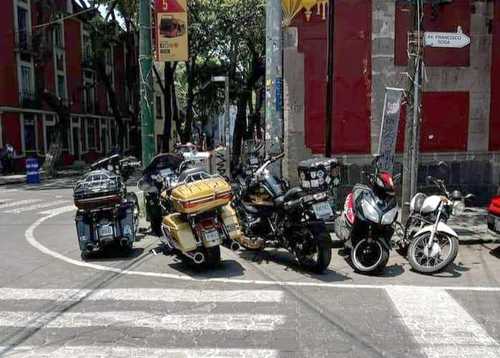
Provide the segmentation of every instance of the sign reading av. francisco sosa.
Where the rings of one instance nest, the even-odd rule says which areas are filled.
[[[157,60],[161,62],[188,61],[188,27],[187,0],[156,0],[156,10]]]
[[[429,47],[446,48],[462,48],[470,44],[471,40],[470,37],[463,33],[461,28],[459,27],[456,33],[450,32],[425,32],[425,46]]]

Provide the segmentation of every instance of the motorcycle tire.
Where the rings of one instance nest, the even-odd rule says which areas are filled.
[[[127,193],[127,201],[133,203],[134,207],[134,226],[135,234],[137,234],[139,227],[139,222],[140,210],[139,201],[137,195],[134,193]]]
[[[443,270],[454,261],[458,254],[459,242],[457,238],[443,233],[437,233],[435,235],[443,235],[449,240],[450,244],[450,248],[448,257],[443,260],[440,264],[433,266],[424,266],[418,263],[416,256],[417,247],[422,240],[426,241],[431,233],[425,233],[413,239],[409,246],[408,251],[407,259],[413,269],[417,272],[428,275],[441,272]]]
[[[160,237],[162,236],[162,229],[161,231],[162,225],[162,217],[153,216],[151,219],[151,230],[154,235]]]
[[[213,246],[215,247],[206,248],[205,251],[205,259],[204,266],[208,268],[212,268],[218,266],[221,262],[221,253],[220,246]]]
[[[360,260],[364,257],[360,255],[360,251],[365,243],[369,240],[367,239],[360,239],[356,244],[351,251],[348,261],[355,271],[362,274],[372,275],[381,274],[384,270],[387,264],[389,257],[389,251],[380,241],[376,240],[372,241],[379,253],[374,263],[369,264]]]
[[[315,242],[315,246],[317,253],[316,258],[298,257],[299,263],[303,268],[309,271],[319,274],[323,274],[328,267],[331,261],[332,256],[332,252],[331,248],[327,245],[323,244],[323,242],[327,242],[330,240],[328,232],[321,232],[318,237],[314,238]]]

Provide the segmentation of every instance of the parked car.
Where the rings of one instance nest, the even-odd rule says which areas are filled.
[[[498,195],[493,197],[489,205],[488,210],[487,222],[489,230],[490,230],[498,234],[500,234],[500,195]]]

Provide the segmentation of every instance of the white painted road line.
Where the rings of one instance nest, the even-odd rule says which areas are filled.
[[[0,311],[0,327],[33,328],[39,329],[44,328],[52,329],[73,328],[103,327],[116,328],[144,328],[175,331],[179,332],[206,331],[227,331],[231,330],[252,331],[274,331],[276,327],[284,324],[286,319],[285,315],[253,314],[189,314],[183,315],[156,313],[141,311],[116,311],[94,312],[56,312],[40,313],[28,311]]]
[[[25,200],[22,200],[8,203],[0,205],[0,210],[3,209],[19,206],[26,205],[28,205],[40,202],[43,201],[40,199],[29,199]]]
[[[3,212],[6,213],[11,213],[18,214],[23,212],[32,211],[36,210],[55,206],[68,203],[68,201],[66,200],[57,200],[55,201],[51,201],[43,203],[36,204],[24,207],[20,207],[13,209],[5,211]]]
[[[444,290],[429,288],[414,287],[410,288],[387,288],[386,291],[400,314],[403,322],[413,335],[417,343],[421,345],[422,352],[429,358],[459,357],[496,358],[500,357],[500,346],[485,330],[480,324],[476,322],[460,304]]]
[[[175,349],[149,348],[126,347],[106,346],[66,346],[62,347],[46,346],[19,346],[14,348],[6,347],[0,347],[0,354],[4,357],[27,358],[64,358],[71,357],[75,358],[94,357],[149,358],[274,358],[279,356],[279,352],[275,350],[261,349]]]
[[[5,193],[9,193],[16,192],[20,191],[17,189],[0,189],[0,194]]]
[[[225,303],[229,302],[240,303],[246,302],[251,303],[260,303],[264,302],[275,303],[279,303],[283,301],[284,292],[277,290],[203,290],[181,289],[109,289],[92,290],[84,289],[28,289],[0,288],[0,300],[43,300],[66,301],[74,302],[83,300],[88,301],[97,301],[101,300],[118,301],[147,301],[170,302],[184,302],[203,303],[208,302]]]
[[[78,210],[77,209],[77,207],[73,205],[68,205],[70,206],[66,206],[53,209],[40,212],[40,214],[54,216],[69,212]]]

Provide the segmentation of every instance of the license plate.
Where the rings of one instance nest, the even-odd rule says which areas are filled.
[[[327,202],[321,202],[313,205],[313,209],[316,216],[320,220],[329,218],[333,216],[333,212],[331,207],[329,203]]]
[[[215,246],[220,244],[220,237],[218,231],[214,230],[210,230],[212,231],[205,231],[204,234],[204,239],[205,245],[209,247],[211,246]]]
[[[100,237],[104,237],[113,236],[113,230],[112,226],[108,225],[104,226],[99,227],[99,235]]]

